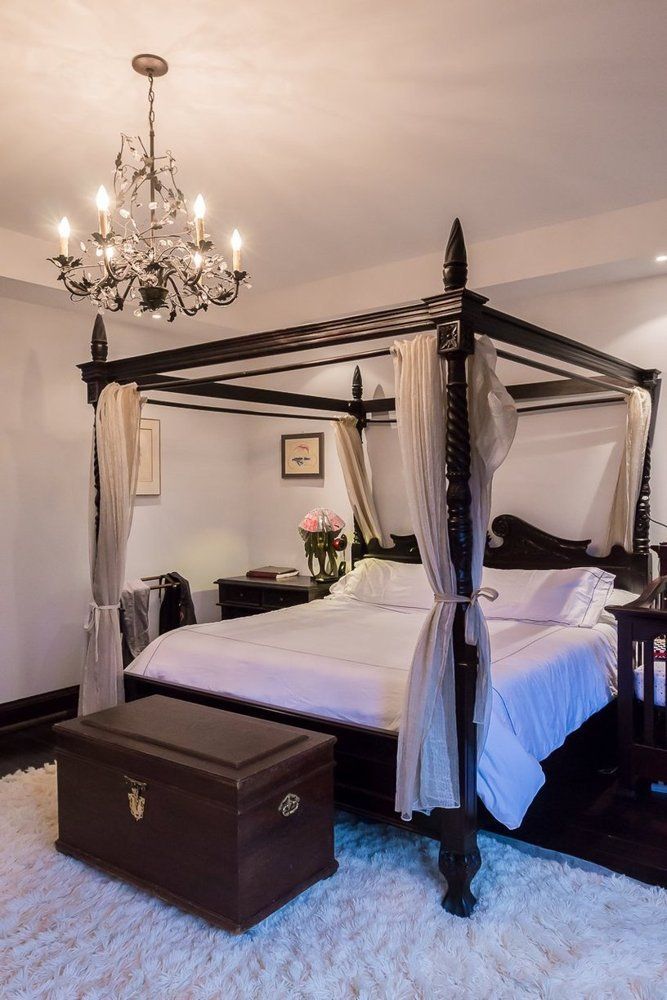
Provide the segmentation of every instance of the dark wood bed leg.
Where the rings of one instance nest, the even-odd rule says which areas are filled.
[[[476,650],[472,647],[473,659],[457,660],[456,669],[456,685],[461,807],[453,810],[441,810],[441,843],[439,855],[439,868],[447,883],[447,890],[442,901],[443,908],[451,914],[462,917],[470,916],[477,900],[471,890],[472,880],[481,867],[481,857],[477,842],[477,775],[476,726],[473,721],[476,671]],[[455,650],[459,642],[468,653],[472,649],[464,643],[463,628],[463,614],[455,624],[454,640]]]
[[[446,911],[455,916],[467,918],[471,915],[477,901],[471,890],[471,882],[481,866],[481,856],[477,847],[468,854],[446,850],[441,842],[439,861],[439,867],[448,884],[448,889],[442,901],[442,906]]]
[[[465,605],[456,608],[453,636],[461,804],[458,809],[442,811],[439,867],[447,882],[447,889],[441,905],[451,914],[469,917],[476,902],[471,890],[471,882],[482,864],[477,842],[477,755],[476,726],[473,720],[477,670],[477,650],[465,643]],[[469,597],[472,592],[472,552],[473,536],[470,483],[471,452],[468,413],[466,360],[474,351],[474,328],[466,313],[463,297],[459,319],[438,327],[438,352],[445,358],[447,371],[446,465],[449,543],[459,595]],[[463,289],[467,280],[467,256],[462,230],[458,218],[452,228],[447,247],[443,272],[446,292]]]

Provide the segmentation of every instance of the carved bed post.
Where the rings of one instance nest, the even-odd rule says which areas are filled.
[[[471,455],[468,413],[466,360],[474,351],[474,301],[472,310],[466,310],[467,257],[460,221],[455,219],[447,246],[443,271],[445,291],[461,297],[461,308],[458,319],[438,326],[438,353],[445,358],[447,372],[446,447],[446,465],[449,542],[459,595],[469,597],[472,592],[472,552],[473,530],[471,515],[470,471]],[[449,912],[459,916],[469,916],[476,902],[471,890],[471,882],[481,863],[477,842],[477,755],[476,726],[473,721],[477,668],[477,650],[464,642],[465,605],[457,605],[453,633],[461,806],[454,810],[442,810],[439,867],[447,882],[447,890],[442,905]]]
[[[366,409],[363,400],[363,383],[360,369],[357,364],[354,370],[352,382],[352,400],[349,405],[349,411],[356,419],[356,428],[360,438],[363,442],[363,431],[367,425]],[[352,567],[362,557],[366,550],[366,545],[357,519],[354,516],[353,527],[353,539],[351,551],[351,561]]]
[[[644,380],[643,387],[650,392],[652,408],[648,440],[644,460],[640,490],[636,508],[633,535],[633,552],[649,557],[650,528],[651,462],[651,450],[656,421],[660,390],[660,380],[658,371],[651,371]],[[651,576],[650,571],[647,576]]]
[[[635,514],[635,519],[633,535],[633,551],[638,554],[647,555],[649,551],[650,521],[650,494],[651,458],[651,446],[649,442],[645,452],[641,484]]]
[[[108,357],[108,341],[103,317],[97,313],[94,324],[91,339],[91,355],[92,361],[98,364],[100,369],[99,376],[93,381],[88,382],[88,401],[93,405],[93,467],[95,506],[95,530],[96,538],[99,530],[100,492],[100,482],[96,432],[96,417],[97,401],[102,390],[109,381],[103,370]]]

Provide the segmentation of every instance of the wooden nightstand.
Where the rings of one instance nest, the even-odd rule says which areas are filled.
[[[245,576],[222,578],[215,581],[218,586],[219,594],[218,606],[221,610],[221,621],[258,614],[282,608],[306,603],[326,597],[329,592],[331,583],[314,583],[309,576],[298,576],[279,581],[250,579]]]
[[[667,782],[667,737],[664,678],[662,673],[664,649],[662,640],[667,636],[667,576],[661,576],[652,582],[636,600],[621,606],[607,606],[617,621],[618,742],[619,754],[618,787],[622,794],[648,793],[653,782]]]

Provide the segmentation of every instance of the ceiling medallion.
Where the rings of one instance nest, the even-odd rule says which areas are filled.
[[[149,79],[148,100],[149,143],[147,148],[141,138],[121,134],[121,147],[115,161],[112,200],[102,185],[97,192],[98,228],[86,242],[80,242],[81,255],[72,256],[69,251],[70,225],[66,217],[59,223],[60,255],[48,259],[59,268],[58,280],[63,282],[72,299],[90,299],[100,310],[122,311],[129,298],[137,317],[149,312],[156,320],[165,314],[171,323],[179,313],[192,316],[211,305],[229,305],[236,299],[242,284],[248,285],[248,277],[241,265],[241,236],[235,228],[231,239],[232,265],[219,253],[205,231],[205,203],[201,194],[196,197],[190,214],[185,198],[176,181],[177,168],[175,159],[169,150],[162,156],[155,156],[154,78],[167,74],[168,66],[165,60],[156,55],[140,54],[132,60],[133,69]]]

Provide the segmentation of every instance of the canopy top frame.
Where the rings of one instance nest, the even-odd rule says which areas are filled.
[[[109,361],[107,337],[101,315],[96,318],[91,345],[92,360],[79,364],[82,378],[88,388],[88,401],[94,404],[104,385],[114,381],[125,383],[133,381],[154,389],[170,382],[169,391],[223,398],[243,398],[243,394],[221,395],[217,382],[197,378],[198,386],[185,379],[181,390],[176,379],[168,377],[167,373],[347,345],[362,344],[375,340],[410,336],[426,332],[437,332],[439,350],[454,342],[470,346],[474,334],[485,334],[495,341],[586,370],[599,378],[607,375],[624,387],[641,386],[654,393],[659,374],[656,369],[646,369],[594,348],[489,307],[487,298],[467,289],[467,255],[460,222],[455,220],[447,247],[443,271],[445,292],[407,304],[357,315],[138,355]],[[340,363],[340,359],[333,357],[319,362],[304,362],[267,368],[265,374],[298,368]],[[227,380],[257,374],[248,370],[242,373],[223,372],[213,378]],[[312,407],[312,396],[300,401],[294,393],[293,406]],[[376,352],[361,352],[359,357],[372,357]],[[264,402],[287,402],[268,398]],[[523,359],[513,355],[513,360],[521,363]],[[254,390],[268,394],[272,390]],[[341,411],[344,406],[329,407]],[[610,387],[600,385],[600,392]]]

